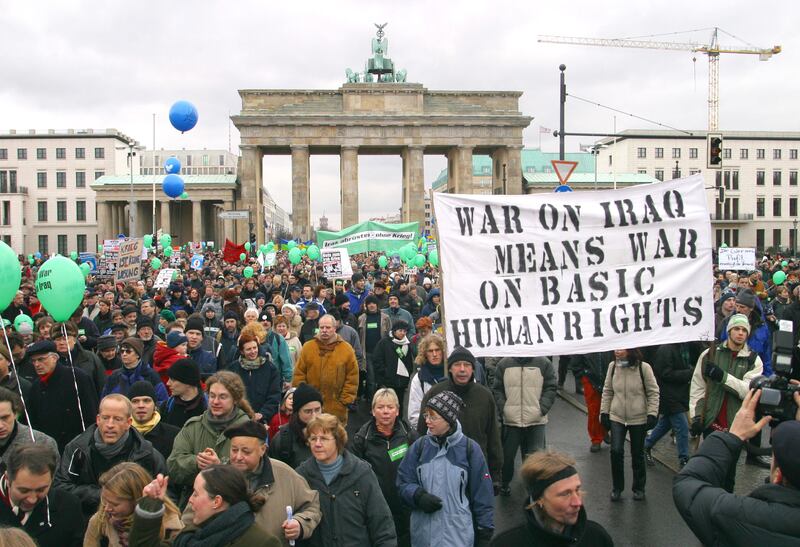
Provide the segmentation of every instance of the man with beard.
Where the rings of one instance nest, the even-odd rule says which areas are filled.
[[[137,320],[137,332],[136,337],[142,341],[143,349],[141,357],[142,362],[148,366],[152,366],[153,360],[153,356],[159,338],[155,336],[152,322],[148,317],[140,316]]]

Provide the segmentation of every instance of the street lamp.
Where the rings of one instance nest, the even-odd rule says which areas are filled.
[[[594,190],[598,190],[598,182],[597,178],[598,172],[598,161],[600,150],[606,147],[605,145],[596,145],[591,148],[590,152],[594,159]]]
[[[116,150],[125,150],[127,147],[127,158],[130,176],[129,218],[129,230],[128,237],[134,237],[136,233],[136,224],[137,220],[136,207],[136,202],[134,197],[133,178],[133,167],[134,169],[133,161],[136,154],[136,141],[129,141],[126,147],[117,147]]]

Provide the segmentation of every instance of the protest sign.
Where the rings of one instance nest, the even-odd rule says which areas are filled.
[[[372,221],[367,221],[347,228],[338,232],[317,231],[317,239],[320,249],[339,248],[346,248],[349,254],[354,254],[372,251],[378,251],[389,252],[398,250],[405,245],[416,240],[419,233],[418,222],[395,224],[388,224]]]
[[[202,270],[204,266],[204,255],[196,254],[191,257],[191,261],[190,265],[193,270]]]
[[[346,278],[352,277],[353,272],[352,267],[347,249],[340,248],[330,249],[321,250],[321,256],[323,267],[323,274],[327,279]]]
[[[90,269],[89,272],[93,274],[98,271],[98,261],[96,253],[88,252],[80,252],[79,256],[81,264],[85,263],[89,264]]]
[[[469,349],[477,356],[540,356],[584,353],[714,338],[714,322],[711,276],[711,234],[703,178],[699,174],[684,179],[617,190],[506,196],[434,194],[440,260],[442,265],[446,338],[450,351],[457,344]]]
[[[718,263],[720,270],[754,270],[756,267],[756,252],[755,248],[730,248],[722,247],[718,249]]]
[[[100,280],[109,280],[114,278],[117,265],[120,241],[119,239],[114,239],[110,240],[104,240],[103,245],[103,251],[98,263],[96,279]]]
[[[139,280],[141,273],[141,261],[143,246],[143,240],[140,238],[130,238],[119,241],[119,251],[115,276],[115,283],[124,283],[131,281]]]
[[[163,269],[159,271],[153,286],[156,290],[157,289],[167,288],[170,284],[172,280],[173,276],[177,270],[175,269]]]

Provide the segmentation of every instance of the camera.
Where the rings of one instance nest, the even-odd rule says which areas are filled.
[[[750,389],[761,389],[761,395],[756,412],[762,416],[772,416],[773,424],[795,419],[798,408],[793,399],[793,393],[800,391],[800,386],[788,383],[792,373],[792,356],[794,347],[791,321],[779,321],[779,329],[773,334],[773,349],[772,364],[774,375],[767,377],[762,375],[753,379],[750,384]]]

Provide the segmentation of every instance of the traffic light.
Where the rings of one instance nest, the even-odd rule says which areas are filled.
[[[709,133],[707,136],[707,168],[712,169],[722,169],[722,149],[723,141],[721,133]]]

